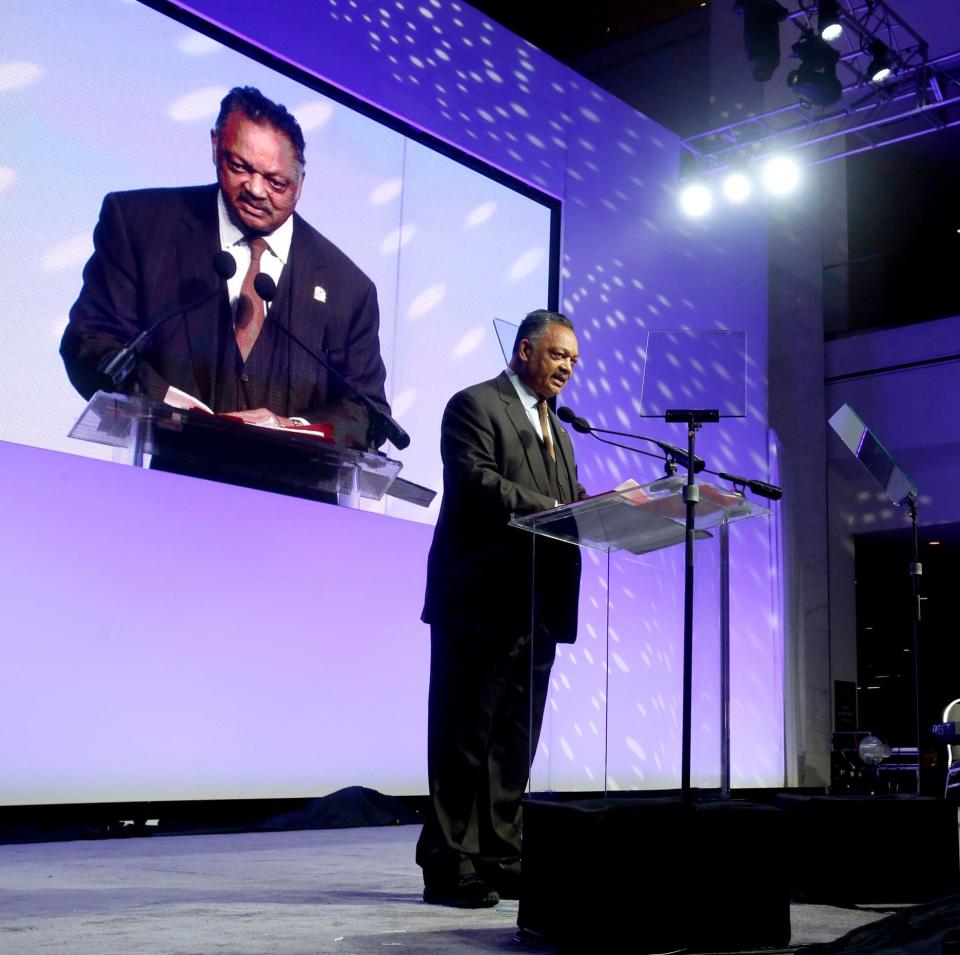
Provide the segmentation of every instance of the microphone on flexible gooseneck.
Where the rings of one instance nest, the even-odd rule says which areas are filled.
[[[589,423],[583,418],[576,415],[571,408],[564,406],[557,409],[557,415],[560,420],[571,425],[578,433],[588,434],[593,430]]]
[[[569,424],[578,432],[591,434],[599,440],[605,441],[598,433],[615,435],[649,441],[659,447],[667,456],[668,464],[672,458],[681,466],[689,470],[689,456],[687,452],[666,442],[643,436],[594,427],[585,419],[576,415],[570,407],[560,407],[556,412],[559,419]],[[765,482],[724,472],[717,472],[706,468],[704,460],[694,454],[693,459],[695,473],[703,471],[733,483],[736,490],[745,488],[760,496],[773,501],[781,500],[783,493],[782,488]],[[640,449],[607,441],[609,444],[643,454],[650,454]]]
[[[593,434],[596,438],[599,434],[609,434],[639,440],[647,441],[655,445],[670,458],[674,459],[681,467],[689,468],[687,452],[680,448],[658,439],[636,434],[610,430],[593,426],[585,419],[576,415],[569,407],[562,407],[557,410],[557,414],[560,419],[570,424],[577,432]],[[702,458],[695,455],[693,459],[695,472],[702,471],[705,467],[705,463]]]
[[[153,321],[127,344],[114,353],[104,357],[98,366],[98,372],[103,375],[114,389],[118,389],[134,369],[141,351],[154,332],[162,325],[174,317],[190,312],[221,294],[222,286],[218,281],[213,290],[208,290],[185,306],[176,308]],[[213,258],[213,268],[221,280],[226,281],[236,273],[236,261],[229,252],[221,250]]]
[[[401,451],[410,444],[410,437],[395,419],[380,409],[370,398],[359,391],[341,372],[337,370],[327,358],[316,352],[299,339],[283,322],[273,316],[268,309],[267,315],[283,332],[312,358],[329,372],[357,398],[363,403],[372,419],[376,421],[383,436]],[[263,271],[254,278],[254,288],[256,292],[265,303],[271,302],[277,294],[277,286],[272,277]]]

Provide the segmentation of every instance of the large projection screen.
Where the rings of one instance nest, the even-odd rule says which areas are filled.
[[[52,0],[6,8],[0,43],[0,215],[0,285],[6,294],[0,367],[0,494],[17,505],[5,510],[0,565],[4,665],[0,670],[0,721],[9,731],[0,745],[0,805],[313,796],[358,783],[401,795],[425,791],[428,632],[419,621],[426,554],[440,498],[428,509],[393,500],[372,506],[398,520],[177,475],[137,470],[110,462],[111,450],[66,437],[85,402],[68,383],[57,349],[92,246],[92,233],[104,194],[110,191],[213,182],[209,135],[222,95],[235,85],[253,85],[294,112],[306,137],[307,176],[298,212],[353,259],[378,286],[387,399],[412,440],[405,452],[386,446],[411,481],[440,490],[439,424],[444,404],[458,389],[499,372],[504,365],[492,319],[513,320],[556,301],[559,202],[491,171],[314,79],[278,71],[266,53],[228,45],[145,4],[128,0]],[[253,541],[272,555],[253,588],[240,585],[236,566]]]
[[[384,449],[403,463],[405,478],[435,489],[440,485],[439,424],[444,403],[456,390],[503,367],[492,319],[517,320],[530,309],[546,306],[551,298],[551,221],[558,203],[515,182],[498,179],[410,131],[332,89],[311,88],[147,6],[122,0],[53,0],[38,6],[18,3],[4,13],[4,51],[0,62],[5,148],[0,169],[0,284],[15,305],[5,312],[6,345],[0,353],[0,439],[90,456],[111,457],[110,449],[66,437],[85,403],[68,383],[56,348],[80,286],[82,266],[92,251],[92,232],[103,196],[110,191],[213,182],[214,174],[208,135],[223,95],[233,86],[252,85],[292,110],[306,137],[307,176],[298,212],[352,258],[377,285],[381,317],[380,339],[392,412],[413,438],[408,450]],[[390,498],[377,507],[399,517],[433,523],[439,501],[427,510]]]

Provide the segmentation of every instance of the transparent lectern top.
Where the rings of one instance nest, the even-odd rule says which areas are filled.
[[[527,531],[603,551],[625,550],[637,554],[643,554],[680,543],[685,537],[685,506],[682,496],[683,478],[676,476],[626,490],[616,490],[512,520],[511,525]],[[709,528],[768,513],[769,509],[734,491],[699,481],[700,501],[696,506],[694,526],[698,536],[708,536]]]
[[[268,478],[292,487],[341,495],[348,482],[362,498],[377,500],[387,493],[402,467],[401,463],[378,454],[338,446],[316,437],[290,430],[263,428],[198,411],[185,411],[142,396],[96,392],[68,436],[130,451],[130,463],[139,464],[142,455],[156,455],[172,463],[194,466],[218,465],[225,475]]]

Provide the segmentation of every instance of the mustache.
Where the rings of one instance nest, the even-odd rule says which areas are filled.
[[[254,207],[262,211],[271,211],[271,206],[269,200],[256,197],[245,191],[237,195],[237,201]]]

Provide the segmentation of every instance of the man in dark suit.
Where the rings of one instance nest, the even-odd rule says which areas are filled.
[[[536,578],[532,580],[533,535],[508,525],[512,514],[525,515],[584,497],[569,436],[547,404],[567,384],[579,356],[572,323],[561,314],[540,310],[528,314],[519,328],[509,369],[495,378],[463,390],[449,401],[442,420],[443,499],[429,556],[423,620],[431,625],[431,664],[428,715],[429,813],[417,847],[417,862],[423,868],[426,902],[464,907],[494,906],[501,897],[517,897],[520,866],[520,802],[527,783],[530,756],[536,749],[556,643],[575,640],[580,569],[579,551],[572,545],[539,537],[536,546]]]
[[[224,99],[211,138],[218,183],[209,186],[142,190],[107,195],[94,234],[94,252],[84,269],[84,284],[60,346],[70,380],[85,398],[106,384],[97,366],[158,317],[182,307],[186,311],[162,325],[146,344],[135,378],[123,386],[182,407],[207,406],[214,411],[234,414],[251,424],[292,426],[323,421],[334,422],[336,441],[363,446],[367,444],[367,412],[285,329],[311,349],[322,353],[347,380],[386,412],[385,371],[379,348],[379,315],[375,287],[356,265],[294,212],[304,183],[304,139],[295,117],[251,87],[232,89]],[[196,308],[187,307],[217,286],[213,257],[224,250],[237,260],[236,274],[226,283],[226,291]],[[278,288],[269,312],[252,285],[258,271],[269,273]]]

